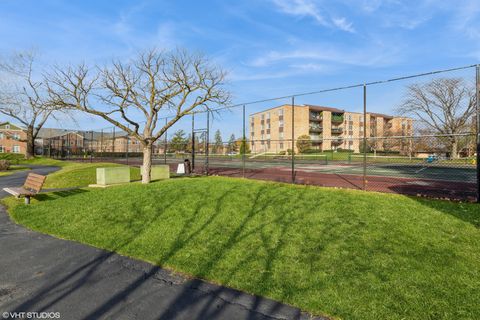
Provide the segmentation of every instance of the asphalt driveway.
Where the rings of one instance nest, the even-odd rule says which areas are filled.
[[[109,252],[78,243],[56,238],[29,230],[12,222],[3,207],[0,206],[0,319],[5,312],[59,312],[61,319],[265,319],[310,319],[311,317],[298,309],[264,298],[243,293],[239,291],[215,285],[196,279],[189,279],[144,262],[128,258]],[[0,177],[0,188],[22,185],[28,172],[19,172],[9,176]],[[56,167],[34,167],[34,173],[47,174],[56,170]],[[5,193],[0,190],[0,197],[5,197]]]

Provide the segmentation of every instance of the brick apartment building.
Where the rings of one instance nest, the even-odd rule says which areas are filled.
[[[139,153],[143,152],[143,147],[137,139],[129,136],[124,132],[104,132],[73,130],[53,128],[42,128],[35,139],[35,154],[51,156],[79,155],[85,154],[91,151],[99,153]],[[8,122],[0,123],[0,153],[13,153],[26,154],[26,142],[19,141],[26,139],[26,133],[24,129]],[[162,153],[163,149],[157,145],[154,145],[154,153]]]
[[[13,125],[8,122],[0,123],[0,153],[15,153],[26,154],[26,143],[19,140],[26,140],[26,133],[21,127]]]
[[[304,135],[310,135],[313,149],[328,150],[346,149],[358,153],[363,143],[364,129],[364,121],[366,121],[366,137],[406,136],[413,135],[412,118],[398,117],[375,113],[367,113],[365,120],[362,114],[329,107],[309,105],[301,106],[295,106],[294,129],[294,139]],[[249,139],[253,153],[269,152],[276,153],[292,148],[292,105],[282,105],[249,115]],[[369,141],[370,147],[379,151],[383,150],[385,138]],[[400,147],[398,146],[391,149],[401,152]]]

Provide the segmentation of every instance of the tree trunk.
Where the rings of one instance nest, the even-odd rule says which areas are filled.
[[[451,142],[451,153],[450,157],[454,159],[458,158],[458,146],[457,137],[452,137]]]
[[[27,136],[26,141],[26,146],[25,157],[28,159],[30,159],[34,157],[35,153],[35,145],[33,135],[33,127],[29,126],[26,131]]]
[[[143,146],[143,163],[141,175],[142,175],[142,183],[147,184],[151,181],[150,176],[152,160],[152,144],[148,144]]]

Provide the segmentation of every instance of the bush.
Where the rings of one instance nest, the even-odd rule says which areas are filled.
[[[286,151],[282,150],[284,151],[281,151],[277,154],[281,155],[285,155],[286,153]]]
[[[323,153],[323,151],[319,149],[306,149],[308,150],[304,150],[303,153],[304,154],[319,154]]]
[[[309,135],[302,135],[297,138],[297,140],[296,145],[299,153],[304,153],[305,151],[310,149],[312,145],[311,139]]]
[[[345,149],[339,148],[335,150],[338,152],[353,153],[354,151],[349,149]]]
[[[10,161],[6,160],[0,160],[0,171],[5,171],[9,169],[10,165]]]
[[[16,153],[0,153],[0,160],[6,160],[19,162],[17,161],[21,160],[25,159],[25,156],[22,154]]]

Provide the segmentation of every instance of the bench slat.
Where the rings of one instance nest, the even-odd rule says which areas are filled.
[[[33,190],[37,193],[40,191],[43,185],[46,178],[46,176],[39,175],[34,173],[29,173],[29,174],[23,188]]]
[[[33,192],[25,189],[22,187],[18,187],[20,188],[5,188],[3,189],[4,191],[17,197],[22,196],[20,195],[27,196],[32,196],[36,194],[36,193]]]
[[[37,188],[41,188],[43,184],[43,182],[31,181],[26,181],[24,185],[24,187],[30,187]]]

